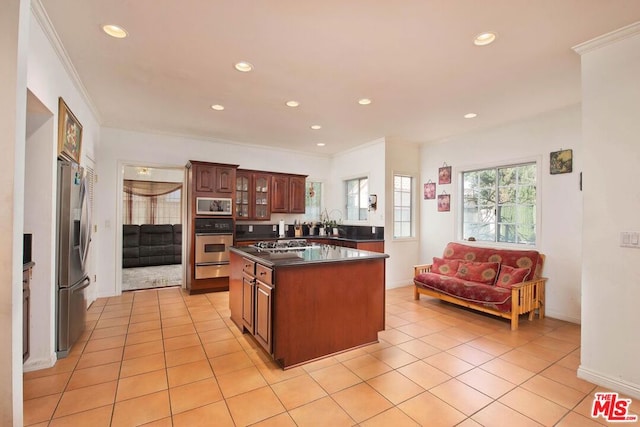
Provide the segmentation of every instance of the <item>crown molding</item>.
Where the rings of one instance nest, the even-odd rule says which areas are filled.
[[[40,0],[31,0],[31,10],[37,22],[42,29],[61,62],[71,81],[80,94],[100,125],[102,122],[101,117],[79,75],[69,57],[49,17]]]
[[[587,53],[630,37],[640,34],[640,21],[637,22],[597,37],[588,41],[579,44],[571,48],[580,55]]]

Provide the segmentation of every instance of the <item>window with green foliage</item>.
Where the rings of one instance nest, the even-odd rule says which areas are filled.
[[[412,177],[401,175],[394,175],[394,238],[403,238],[412,237],[412,225],[413,221],[412,208],[413,192]]]
[[[364,177],[365,178],[358,178],[345,181],[346,197],[346,220],[367,220],[368,210],[368,198],[369,194],[368,183],[368,178]]]
[[[464,239],[473,238],[478,241],[500,242],[527,245],[534,245],[536,241],[537,193],[537,178],[536,163],[521,164],[463,172],[462,177],[463,192],[462,235]]]

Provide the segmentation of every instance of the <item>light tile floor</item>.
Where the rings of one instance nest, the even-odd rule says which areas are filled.
[[[86,332],[67,358],[58,361],[54,367],[24,374],[24,421],[27,426],[274,426],[540,426],[588,426],[607,425],[603,418],[591,419],[590,412],[595,391],[606,391],[576,377],[579,362],[580,326],[548,318],[531,322],[522,319],[519,331],[511,332],[508,322],[424,297],[414,302],[411,286],[386,291],[386,330],[379,333],[379,343],[283,371],[264,354],[249,336],[241,334],[229,318],[228,292],[189,296],[178,288],[129,292],[119,297],[99,299],[89,308]],[[632,412],[638,414],[640,404],[633,401]]]

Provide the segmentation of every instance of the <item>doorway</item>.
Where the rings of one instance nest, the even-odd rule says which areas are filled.
[[[124,165],[123,169],[122,196],[122,258],[121,262],[122,272],[122,292],[183,285],[184,270],[182,257],[183,251],[182,225],[183,221],[183,192],[184,168],[134,165]]]

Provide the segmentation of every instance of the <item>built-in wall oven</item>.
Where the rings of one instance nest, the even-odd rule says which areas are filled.
[[[233,244],[233,218],[195,218],[195,279],[200,279],[229,277],[230,273],[229,260],[229,249]]]

